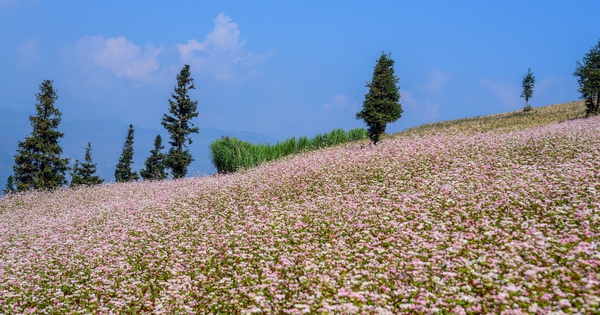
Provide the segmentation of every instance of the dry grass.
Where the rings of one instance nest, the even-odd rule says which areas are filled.
[[[521,130],[585,117],[585,106],[584,101],[575,101],[573,102],[550,105],[536,108],[528,112],[523,112],[523,110],[486,116],[480,116],[449,121],[445,121],[428,124],[408,129],[395,135],[416,134],[426,134],[450,131],[462,131],[485,132],[495,130],[510,131]]]

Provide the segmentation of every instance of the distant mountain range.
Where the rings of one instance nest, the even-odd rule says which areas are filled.
[[[87,143],[91,141],[93,162],[97,164],[97,174],[107,182],[114,181],[114,170],[122,151],[129,124],[114,118],[105,118],[101,119],[62,121],[58,129],[65,134],[60,143],[63,149],[62,157],[71,159],[71,166],[76,159],[83,160]],[[28,117],[34,113],[0,108],[0,190],[4,188],[8,177],[13,173],[12,168],[14,162],[13,157],[16,152],[19,141],[23,141],[32,131]],[[248,132],[228,131],[211,128],[200,128],[199,133],[192,135],[193,142],[189,148],[195,160],[188,169],[188,176],[211,174],[216,171],[210,160],[209,146],[212,141],[226,135],[254,143],[276,143],[277,139],[261,134]],[[154,140],[157,134],[162,134],[165,153],[169,147],[168,140],[168,133],[163,129],[148,129],[134,126],[134,159],[133,170],[138,171],[144,167],[144,163],[153,148]]]

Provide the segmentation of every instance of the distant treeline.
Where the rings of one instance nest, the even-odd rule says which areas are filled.
[[[346,132],[342,129],[337,129],[325,134],[319,134],[312,138],[304,137],[294,137],[278,143],[274,145],[266,144],[255,145],[251,143],[242,141],[236,138],[224,136],[220,139],[213,141],[210,146],[212,162],[219,173],[229,173],[237,171],[241,169],[248,169],[259,165],[262,163],[276,160],[289,155],[353,141],[363,140],[368,138],[367,130],[361,128],[357,128]]]

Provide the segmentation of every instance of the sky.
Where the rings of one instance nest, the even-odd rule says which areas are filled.
[[[0,107],[35,112],[36,94],[43,79],[51,79],[59,97],[55,104],[65,120],[113,117],[136,126],[158,129],[176,83],[176,76],[185,64],[189,64],[196,88],[189,94],[198,104],[199,117],[194,121],[195,126],[260,133],[281,140],[293,136],[312,136],[339,128],[348,129],[365,126],[354,115],[360,110],[377,58],[385,52],[395,61],[394,69],[399,81],[403,114],[399,120],[388,125],[387,132],[395,132],[425,123],[518,110],[525,106],[520,82],[530,67],[536,79],[531,103],[534,107],[577,100],[579,96],[573,72],[577,62],[600,38],[600,0],[560,1],[311,1],[160,1],[0,0]]]

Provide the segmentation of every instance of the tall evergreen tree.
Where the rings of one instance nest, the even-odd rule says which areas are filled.
[[[175,86],[174,91],[171,95],[172,99],[169,99],[170,108],[169,109],[169,114],[164,114],[162,124],[170,135],[170,142],[171,147],[168,152],[166,160],[166,164],[173,174],[174,178],[183,178],[187,173],[187,168],[194,159],[186,146],[192,143],[191,134],[200,132],[190,120],[198,116],[197,107],[197,101],[192,101],[188,95],[188,91],[195,88],[189,69],[190,65],[185,65],[177,76],[177,86]]]
[[[369,89],[364,101],[362,110],[356,114],[356,118],[364,120],[368,128],[368,134],[373,144],[377,144],[381,136],[385,131],[387,124],[395,121],[400,118],[403,111],[400,102],[400,94],[398,85],[399,80],[394,74],[394,62],[389,54],[382,53],[374,69],[372,80],[366,85]]]
[[[134,151],[133,147],[134,137],[134,132],[133,125],[130,124],[127,136],[124,144],[122,153],[116,166],[115,174],[115,178],[116,182],[126,182],[138,180],[140,178],[136,172],[132,172],[131,167],[133,163],[133,157]]]
[[[600,41],[588,51],[581,62],[577,61],[577,66],[573,75],[577,77],[579,88],[578,90],[581,94],[581,98],[585,99],[587,116],[600,114]]]
[[[162,137],[159,135],[157,135],[154,142],[154,149],[150,150],[151,155],[147,159],[145,162],[145,168],[140,171],[142,178],[146,180],[159,180],[164,179],[167,177],[165,161],[165,154],[160,151],[165,148],[162,144]]]
[[[36,94],[36,115],[29,118],[33,131],[23,142],[19,142],[17,152],[14,158],[15,164],[13,168],[14,173],[13,180],[16,191],[24,191],[34,189],[52,189],[66,184],[65,174],[68,169],[68,159],[61,158],[62,148],[59,142],[63,135],[58,129],[62,115],[59,110],[55,108],[54,104],[58,97],[52,85],[53,80],[44,80],[39,86],[40,92]]]
[[[71,174],[72,179],[70,185],[72,187],[79,185],[93,185],[100,184],[105,181],[95,174],[97,164],[92,162],[91,150],[92,150],[90,141],[88,143],[85,153],[85,158],[83,163],[79,163],[78,159],[75,162]]]
[[[523,91],[521,95],[521,97],[525,98],[526,102],[526,107],[525,105],[524,111],[529,111],[532,109],[528,102],[531,97],[532,97],[534,86],[535,81],[535,77],[531,71],[531,68],[528,68],[528,70],[527,74],[523,76],[522,87],[523,87]]]

